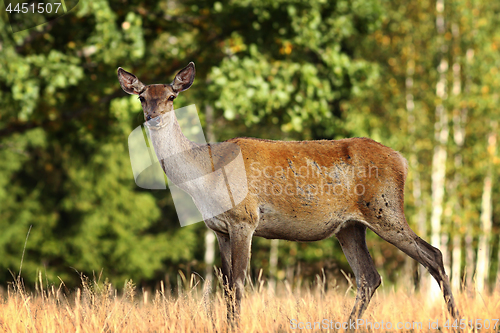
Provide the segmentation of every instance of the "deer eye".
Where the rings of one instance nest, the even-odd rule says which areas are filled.
[[[141,102],[141,103],[145,102],[145,98],[141,96],[138,97],[138,98]]]
[[[171,95],[168,99],[169,101],[173,101],[176,97],[175,95]]]

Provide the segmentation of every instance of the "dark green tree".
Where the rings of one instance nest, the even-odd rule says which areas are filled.
[[[22,275],[28,284],[36,280],[38,271],[54,283],[59,275],[69,287],[80,279],[75,270],[89,275],[101,271],[117,284],[128,278],[141,282],[153,281],[170,273],[172,279],[178,270],[203,269],[198,262],[203,256],[202,223],[180,229],[172,202],[167,192],[142,190],[135,185],[130,166],[127,145],[127,135],[144,121],[138,100],[121,92],[116,76],[116,68],[120,66],[136,74],[146,84],[171,82],[174,72],[193,60],[197,65],[197,76],[194,86],[176,100],[176,108],[195,103],[201,112],[207,104],[215,107],[214,133],[219,141],[235,136],[252,136],[279,139],[305,139],[341,137],[356,134],[343,126],[341,102],[360,95],[370,87],[377,74],[376,68],[359,54],[358,49],[365,36],[378,27],[381,11],[377,1],[293,1],[187,1],[124,2],[123,1],[82,1],[65,16],[35,28],[12,34],[4,11],[0,19],[0,248],[0,282],[11,280],[9,269],[17,275],[28,229],[32,226],[25,252]],[[288,253],[282,265],[294,265],[297,259],[311,262],[342,257],[340,250],[333,255],[333,240],[317,245],[291,245],[283,250]],[[266,254],[257,247],[255,260],[266,260]],[[303,246],[301,257],[296,257],[292,250]]]

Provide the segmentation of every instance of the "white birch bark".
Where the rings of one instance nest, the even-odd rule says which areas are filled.
[[[461,242],[463,235],[462,227],[464,223],[463,218],[464,214],[458,193],[460,184],[463,182],[462,168],[463,170],[463,160],[462,151],[465,140],[465,127],[468,109],[464,107],[456,107],[453,112],[453,134],[454,142],[457,148],[457,152],[454,159],[455,173],[454,180],[450,191],[453,195],[455,199],[453,205],[453,220],[452,253],[451,276],[451,284],[453,290],[458,291],[462,280],[461,267],[462,249]],[[458,56],[456,53],[454,63],[452,67],[453,73],[453,82],[452,95],[458,99],[462,91],[461,86],[461,68]],[[455,22],[452,26],[452,34],[458,46],[460,42],[459,26]]]
[[[479,292],[483,292],[487,288],[488,272],[490,265],[490,247],[492,224],[492,198],[493,166],[492,160],[496,149],[496,127],[494,124],[492,131],[488,136],[488,148],[487,148],[489,156],[488,166],[484,180],[481,208],[481,217],[480,215],[481,231],[479,237],[476,272],[476,290]]]
[[[444,14],[444,0],[437,0],[436,5],[437,16],[436,17],[436,26],[440,45],[441,59],[438,68],[439,78],[436,87],[436,95],[438,100],[435,111],[435,133],[436,145],[434,151],[432,165],[432,202],[431,225],[431,244],[435,247],[439,247],[443,255],[443,261],[446,262],[447,257],[446,244],[443,243],[441,228],[444,200],[447,153],[446,149],[449,133],[447,112],[443,104],[447,97],[446,91],[447,87],[447,80],[446,75],[448,68],[448,61],[444,55],[447,49],[444,39],[445,29]],[[439,287],[435,281],[431,284],[430,295],[433,298],[440,294]]]
[[[467,223],[467,227],[465,239],[465,255],[466,259],[465,274],[465,281],[464,281],[467,286],[473,286],[473,279],[475,268],[475,252],[473,244],[473,240],[474,230],[472,223]],[[474,59],[474,50],[471,48],[466,51],[466,60],[467,68],[471,68],[472,63]],[[471,76],[467,70],[466,77],[465,93],[467,97],[470,91],[471,83]]]
[[[207,229],[205,233],[205,251],[204,260],[206,269],[205,274],[205,280],[209,285],[213,279],[213,269],[215,254],[215,236],[213,230]]]
[[[213,275],[213,270],[215,255],[215,243],[216,238],[214,232],[207,228],[205,235],[205,253],[204,257],[205,267],[205,277],[207,285],[212,285]],[[207,142],[212,143],[216,142],[213,127],[214,118],[213,113],[213,108],[208,104],[205,109],[206,123],[206,136]]]

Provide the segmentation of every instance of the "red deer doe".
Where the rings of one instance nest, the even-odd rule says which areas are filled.
[[[407,162],[401,154],[368,138],[353,138],[338,140],[300,141],[276,141],[248,138],[235,138],[225,142],[238,146],[241,152],[247,177],[239,185],[249,191],[242,201],[231,209],[215,216],[204,218],[207,226],[215,232],[219,243],[222,262],[222,276],[228,298],[228,319],[238,319],[246,272],[251,252],[252,236],[302,242],[319,241],[335,234],[356,277],[357,293],[355,304],[349,319],[354,321],[362,315],[381,280],[367,248],[365,238],[367,227],[383,239],[392,244],[427,268],[440,285],[449,311],[455,317],[459,316],[443,264],[441,252],[417,236],[408,225],[404,215],[404,186],[407,173]],[[185,168],[214,170],[214,165],[209,160],[187,157],[188,165],[176,165],[172,163],[163,163],[162,158],[166,152],[173,153],[199,149],[210,149],[210,145],[201,145],[190,141],[183,135],[173,110],[173,101],[179,93],[186,90],[192,85],[195,74],[195,67],[193,62],[177,73],[171,84],[155,84],[146,86],[132,74],[118,67],[118,78],[122,88],[126,93],[139,95],[146,121],[162,116],[163,136],[150,127],[151,139],[166,176],[173,179],[178,178]],[[211,188],[214,184],[209,183],[183,188],[193,199],[198,208],[203,205],[197,192]]]

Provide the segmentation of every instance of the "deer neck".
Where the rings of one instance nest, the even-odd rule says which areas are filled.
[[[147,122],[150,134],[151,141],[158,159],[163,170],[169,179],[169,183],[172,182],[190,194],[199,191],[199,184],[194,187],[192,180],[198,178],[203,175],[212,170],[211,161],[208,146],[191,141],[185,137],[178,122],[174,111],[170,111],[160,116],[155,119],[156,122]]]
[[[183,133],[173,110],[158,117],[152,121],[146,123],[149,129],[152,143],[159,161],[172,156],[200,146],[200,145],[187,139]]]

